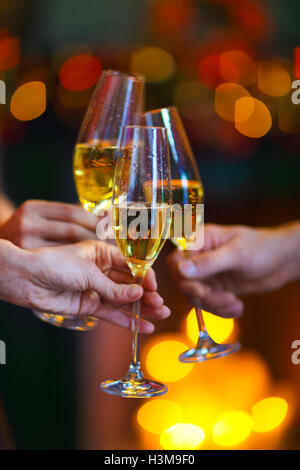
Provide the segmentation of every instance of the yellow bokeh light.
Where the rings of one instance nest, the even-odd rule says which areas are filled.
[[[215,93],[215,111],[224,119],[234,122],[235,118],[235,105],[237,100],[243,97],[251,97],[250,93],[241,85],[234,83],[223,83],[216,88]]]
[[[137,420],[140,426],[141,426],[146,430],[150,432],[158,434],[163,432],[174,424],[182,419],[183,412],[181,406],[174,402],[170,400],[164,399],[156,399],[147,402],[140,407],[137,414]]]
[[[176,86],[174,94],[174,103],[178,108],[182,115],[195,119],[208,119],[214,115],[213,95],[213,91],[206,87],[197,80],[188,80],[180,83]]]
[[[172,56],[168,52],[163,49],[156,47],[149,46],[139,49],[132,54],[130,58],[130,68],[132,73],[137,74],[143,74],[147,82],[158,82],[166,80],[170,78],[174,74],[175,70],[175,62]]]
[[[255,61],[247,54],[245,52],[237,50],[233,50],[231,51],[226,51],[220,55],[220,73],[222,77],[225,81],[231,82],[240,83],[246,86],[253,84],[256,80],[257,76],[257,69]]]
[[[287,414],[288,409],[288,405],[285,399],[278,397],[269,397],[259,401],[259,402],[254,405],[252,409],[253,427],[256,432],[268,432],[278,427],[282,423],[285,418]]]
[[[258,65],[258,88],[266,94],[277,97],[285,96],[291,89],[291,78],[287,69],[281,64],[276,62],[270,61],[261,61]]]
[[[149,373],[156,379],[165,382],[171,382],[180,380],[190,373],[193,367],[193,364],[184,364],[179,362],[178,358],[181,353],[189,348],[182,342],[175,340],[164,340],[166,341],[161,341],[151,347],[146,357],[146,366]]]
[[[188,423],[177,423],[161,434],[160,441],[162,448],[168,450],[189,450],[198,448],[204,440],[205,434],[203,430],[199,427],[195,425]]]
[[[11,112],[16,119],[23,121],[33,120],[43,114],[46,108],[46,87],[44,83],[40,81],[32,81],[19,86],[11,98],[10,107]]]
[[[265,135],[270,129],[272,125],[272,118],[269,110],[265,104],[261,101],[255,98],[249,97],[242,97],[236,101],[235,106],[235,128],[242,134],[248,137],[255,138],[259,138]]]
[[[224,342],[231,334],[234,328],[234,320],[220,317],[212,314],[203,310],[202,309],[204,321],[208,332],[215,342],[220,343]],[[186,323],[186,332],[189,338],[195,345],[196,344],[198,337],[199,330],[196,316],[195,309],[192,309],[187,316]]]
[[[215,443],[223,447],[230,447],[235,446],[247,439],[250,434],[252,430],[253,425],[251,415],[242,411],[235,410],[231,411],[228,411],[221,415],[216,423],[213,427],[213,439]]]

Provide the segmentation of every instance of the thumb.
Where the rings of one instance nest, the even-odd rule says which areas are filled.
[[[95,266],[95,270],[89,270],[88,277],[88,289],[94,291],[98,293],[101,299],[113,304],[122,304],[135,301],[141,298],[143,294],[143,289],[140,285],[134,284],[119,284],[113,281],[106,276]]]
[[[236,266],[236,259],[235,252],[229,244],[227,244],[216,249],[204,252],[190,258],[190,259],[181,261],[178,266],[179,271],[184,277],[202,279],[209,277],[227,270],[234,269]]]

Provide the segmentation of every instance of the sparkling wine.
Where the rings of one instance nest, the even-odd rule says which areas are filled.
[[[172,195],[173,205],[176,204],[179,210],[174,209],[172,212],[170,234],[171,241],[181,250],[187,250],[188,245],[195,242],[197,225],[201,223],[201,219],[197,214],[197,204],[203,204],[204,199],[202,183],[199,181],[172,180]],[[184,226],[184,205],[190,204],[191,230],[187,235],[185,229],[188,228]]]
[[[93,143],[81,143],[76,145],[74,155],[74,161],[73,165],[74,171],[74,177],[77,191],[81,204],[87,210],[96,213],[100,209],[108,209],[112,195],[112,191],[117,155],[117,147],[106,145],[102,142],[95,142]]]
[[[148,268],[153,264],[162,248],[169,233],[170,223],[170,206],[166,204],[155,205],[148,203],[140,205],[136,203],[132,203],[125,205],[112,205],[113,217],[113,225],[116,235],[116,241],[125,259],[133,274],[137,276],[143,276]]]

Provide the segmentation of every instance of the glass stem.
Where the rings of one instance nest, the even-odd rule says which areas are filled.
[[[205,338],[209,337],[205,324],[203,316],[202,309],[199,307],[195,307],[196,316],[199,330],[198,339],[198,343]],[[183,253],[185,258],[188,259],[189,257],[187,250],[184,250]]]
[[[199,340],[202,339],[204,338],[202,337],[207,337],[208,335],[204,320],[202,310],[200,307],[195,307],[195,309],[197,320],[199,331]]]
[[[140,335],[139,331],[140,315],[140,300],[139,300],[133,304],[133,311],[132,334],[132,352],[131,361],[128,372],[127,376],[130,380],[143,379],[143,374],[141,370],[140,360],[139,355],[140,357]],[[142,284],[144,276],[140,276],[138,277],[134,275],[134,282],[137,284]]]

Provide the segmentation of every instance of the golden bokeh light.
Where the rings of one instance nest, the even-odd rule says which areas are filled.
[[[216,88],[215,93],[215,110],[220,116],[226,120],[234,122],[235,120],[235,109],[236,101],[243,97],[251,97],[251,96],[247,89],[241,85],[234,83],[223,83]]]
[[[46,108],[46,87],[44,83],[40,81],[32,81],[18,87],[11,98],[10,107],[11,112],[16,119],[23,121],[33,120],[43,114]]]
[[[165,399],[155,399],[149,401],[141,406],[138,411],[137,416],[137,420],[140,426],[149,432],[158,434],[163,432],[170,427],[176,423],[181,421],[183,416],[183,412],[181,407],[173,401]]]
[[[203,314],[204,321],[209,334],[213,339],[216,343],[222,343],[226,341],[228,337],[232,334],[234,327],[234,320],[231,318],[223,318],[202,310]],[[192,309],[187,316],[186,321],[186,331],[187,335],[192,342],[196,344],[198,337],[199,329],[196,316],[195,309]]]
[[[205,438],[205,434],[203,430],[199,427],[193,424],[187,423],[177,423],[171,427],[161,434],[160,441],[162,448],[166,450],[189,450],[199,448]]]
[[[242,97],[237,100],[235,104],[235,128],[242,134],[248,137],[255,138],[259,138],[265,135],[270,129],[272,125],[272,118],[269,110],[265,104],[261,101],[255,98],[249,97]]]
[[[135,51],[130,58],[130,68],[132,73],[144,75],[146,81],[154,83],[164,81],[170,78],[175,72],[175,62],[172,56],[165,50],[158,47],[148,46],[150,47],[144,47]]]
[[[222,77],[225,81],[230,82],[239,83],[246,86],[252,85],[256,81],[257,75],[257,69],[255,61],[247,54],[245,52],[237,50],[227,51],[220,55],[220,73]]]
[[[258,63],[258,86],[261,91],[271,96],[278,97],[284,96],[290,92],[291,88],[291,78],[288,71],[284,65],[278,62],[272,61],[262,61]]]
[[[247,439],[251,433],[253,425],[251,416],[247,413],[237,410],[234,410],[225,412],[221,415],[216,423],[213,427],[213,438],[215,443],[223,447],[230,447],[235,446],[241,443]]]
[[[179,361],[178,358],[181,353],[188,349],[187,345],[180,341],[168,339],[157,342],[151,347],[146,357],[146,366],[149,373],[152,376],[156,379],[165,382],[171,382],[181,380],[190,373],[194,366],[193,364],[184,364]]]
[[[175,89],[174,96],[174,103],[178,108],[182,115],[195,119],[207,119],[214,115],[213,96],[213,91],[196,80],[186,80],[178,84]]]
[[[287,414],[288,409],[288,405],[286,400],[282,398],[278,397],[269,397],[261,400],[252,407],[252,411],[253,427],[256,432],[268,432],[278,427],[284,420]]]

